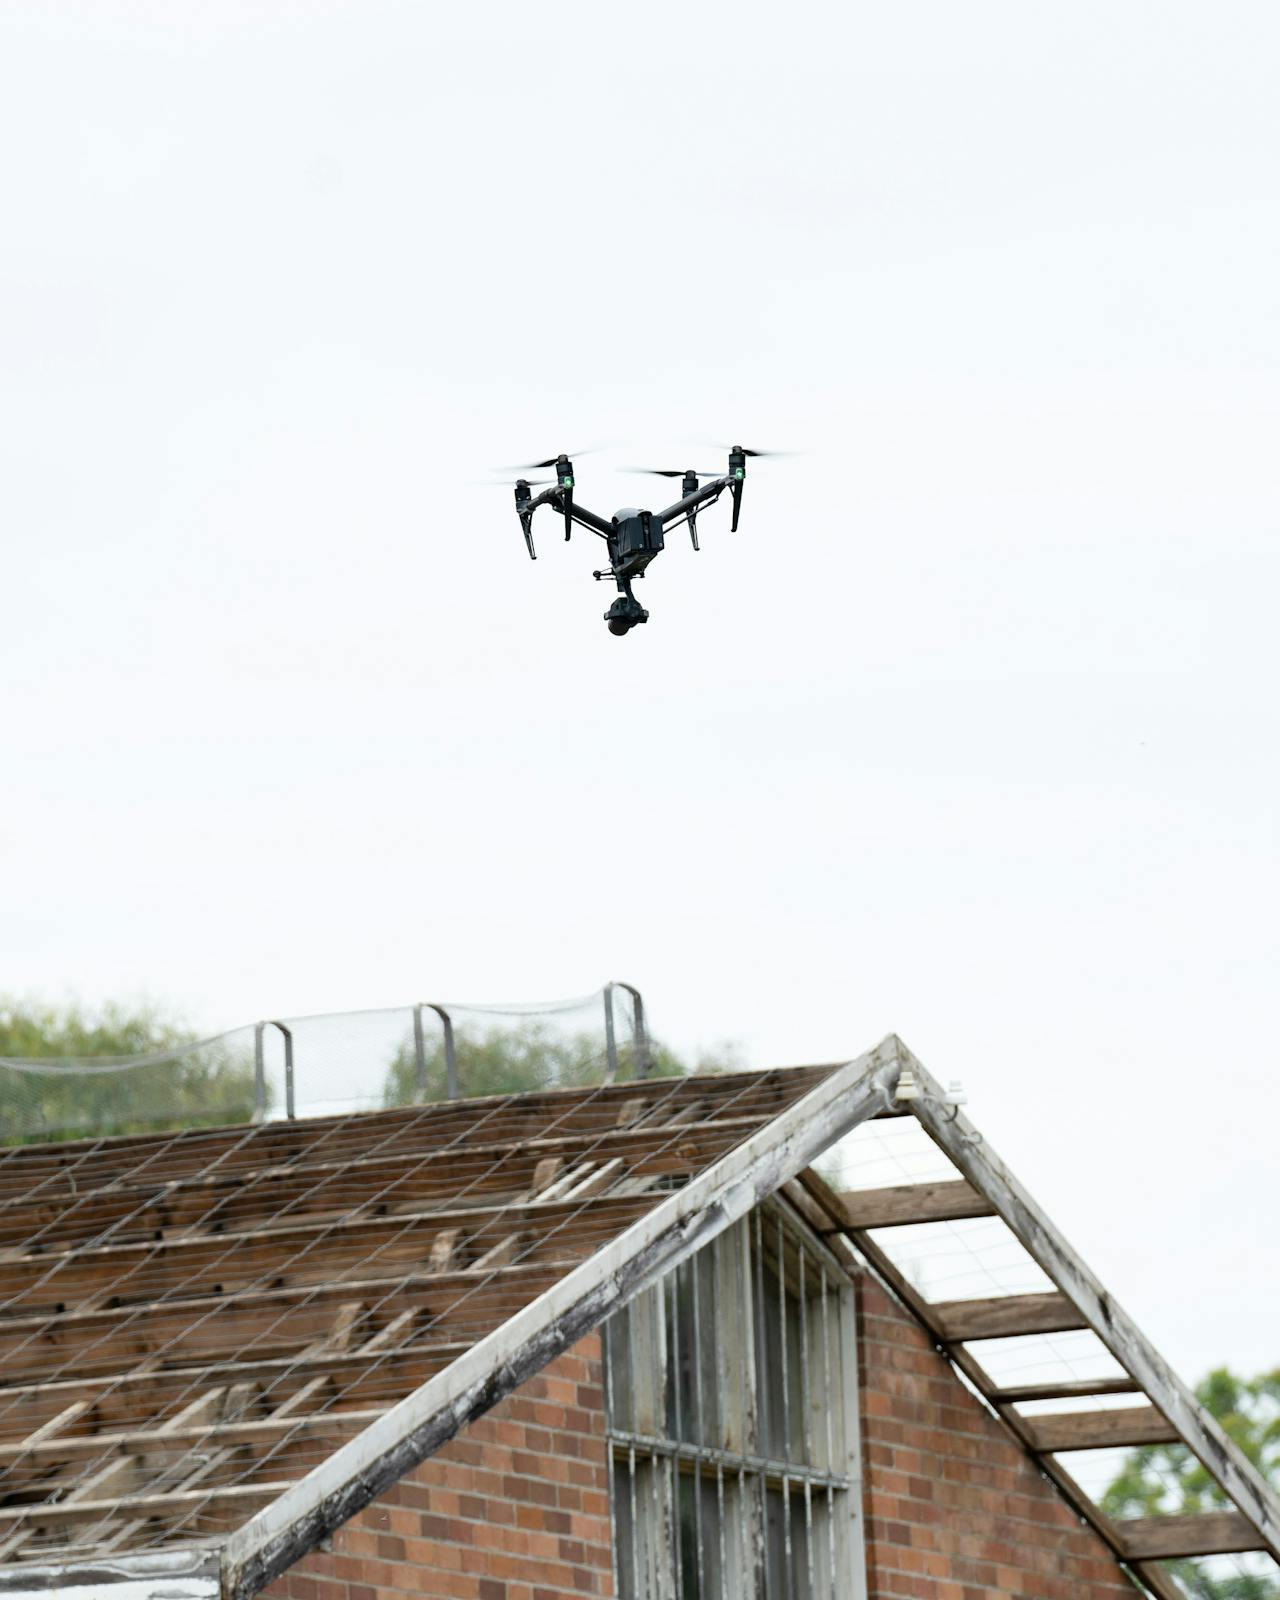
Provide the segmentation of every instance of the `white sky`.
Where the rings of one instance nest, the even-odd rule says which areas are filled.
[[[441,996],[499,1000],[577,994],[617,975],[643,986],[658,1030],[682,1048],[733,1036],[761,1063],[852,1055],[895,1028],[940,1077],[964,1079],[972,1116],[1188,1376],[1223,1358],[1253,1370],[1280,1361],[1277,1327],[1277,556],[1279,11],[1268,3],[681,5],[60,4],[0,12],[0,512],[5,534],[1,990],[167,1000],[200,1026]],[[737,536],[717,509],[695,558],[681,533],[638,591],[653,620],[623,641],[607,636],[594,540],[563,545],[548,512],[531,567],[506,491],[471,486],[489,467],[600,439],[618,448],[579,462],[579,496],[603,513],[650,495],[620,464],[718,466],[713,440],[807,452],[753,469]]]

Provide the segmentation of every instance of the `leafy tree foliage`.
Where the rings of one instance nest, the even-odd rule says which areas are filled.
[[[1202,1465],[1181,1445],[1142,1446],[1130,1452],[1121,1471],[1100,1502],[1105,1513],[1117,1517],[1211,1512],[1230,1505]],[[1280,1368],[1246,1380],[1221,1367],[1211,1372],[1197,1388],[1198,1398],[1268,1481],[1280,1489]],[[1173,1561],[1165,1564],[1194,1600],[1280,1600],[1280,1589],[1271,1577],[1240,1573],[1220,1575],[1202,1571],[1191,1561]]]
[[[218,1040],[190,1050],[195,1037],[150,1009],[110,1005],[94,1015],[78,1007],[42,1008],[0,999],[0,1142],[13,1143],[248,1121],[254,1113],[254,1068],[251,1054]],[[123,1064],[139,1056],[156,1058],[131,1066]]]
[[[511,1028],[497,1026],[480,1031],[458,1028],[455,1038],[459,1091],[466,1098],[554,1088],[584,1087],[601,1081],[603,1062],[601,1037],[589,1031],[565,1036],[535,1017]],[[383,1085],[383,1104],[394,1106],[447,1098],[447,1073],[443,1041],[437,1040],[427,1048],[425,1093],[420,1092],[413,1040],[406,1040],[392,1060]],[[690,1065],[665,1046],[653,1042],[650,1049],[649,1077],[675,1077],[690,1072],[731,1071],[739,1065],[730,1049],[702,1055]],[[624,1080],[632,1075],[632,1045],[619,1041],[619,1074]]]

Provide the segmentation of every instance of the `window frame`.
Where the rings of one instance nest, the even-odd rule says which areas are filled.
[[[758,1206],[627,1304],[602,1329],[615,1592],[625,1600],[680,1600],[688,1582],[702,1600],[790,1600],[797,1591],[813,1600],[866,1600],[854,1271],[777,1195]],[[681,1394],[706,1384],[708,1363],[714,1375],[715,1407],[710,1429],[704,1412],[694,1421],[682,1414]],[[792,1520],[798,1494],[803,1506],[803,1576],[793,1583]],[[681,1513],[686,1487],[693,1492],[693,1565],[688,1571]],[[771,1346],[761,1330],[770,1286],[779,1297],[778,1338]],[[782,1492],[783,1545],[768,1537],[774,1494]],[[787,1323],[795,1321],[806,1342],[792,1367],[787,1352]],[[782,1373],[784,1440],[769,1399]],[[712,1549],[708,1551],[702,1503],[712,1494]],[[684,1344],[693,1378],[672,1354]],[[710,1284],[710,1307],[703,1307],[698,1282]],[[791,1417],[791,1395],[799,1389],[800,1417]],[[696,1326],[681,1328],[681,1304]],[[705,1326],[711,1308],[720,1311],[711,1330]],[[820,1319],[808,1306],[822,1304]]]

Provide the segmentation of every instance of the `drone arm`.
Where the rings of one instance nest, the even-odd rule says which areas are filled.
[[[574,500],[571,504],[571,513],[573,520],[597,533],[603,537],[608,538],[614,529],[612,523],[591,512]],[[557,495],[558,491],[552,490],[549,496],[554,499]]]
[[[710,480],[695,491],[656,515],[665,530],[667,524],[718,499],[724,488],[732,482],[727,476]]]

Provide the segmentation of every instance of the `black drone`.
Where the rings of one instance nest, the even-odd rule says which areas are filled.
[[[734,445],[729,452],[727,473],[714,476],[694,470],[637,469],[657,476],[682,479],[680,500],[660,512],[624,507],[607,520],[581,506],[574,498],[574,468],[568,453],[532,464],[522,470],[555,469],[554,485],[534,495],[538,482],[521,477],[515,480],[515,502],[530,557],[537,559],[532,537],[532,517],[537,508],[548,504],[563,516],[566,542],[575,521],[606,540],[610,569],[593,571],[595,580],[614,579],[620,592],[604,616],[610,632],[621,637],[638,624],[647,622],[649,614],[633,596],[632,580],[643,575],[653,559],[664,549],[664,533],[683,524],[688,526],[694,551],[698,551],[697,518],[699,511],[716,502],[727,488],[732,495],[732,532],[738,527],[747,458],[774,453],[747,449]]]

